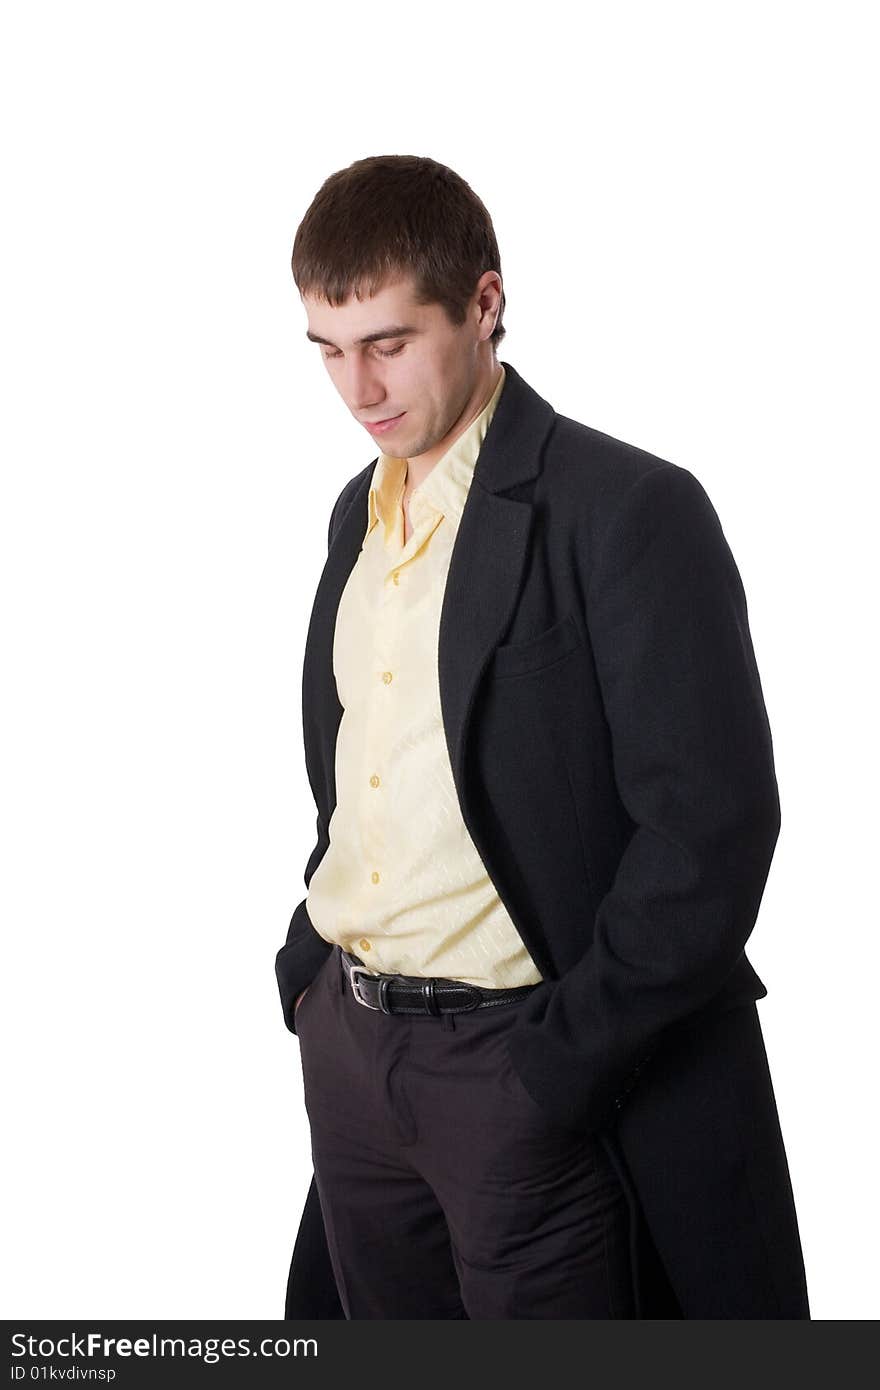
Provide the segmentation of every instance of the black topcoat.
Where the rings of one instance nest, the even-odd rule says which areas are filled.
[[[438,662],[441,704],[450,762],[463,818],[483,863],[542,975],[510,1037],[510,1059],[533,1097],[558,1122],[601,1135],[628,1191],[640,1317],[808,1318],[807,1291],[789,1174],[755,1002],[768,992],[742,950],[755,921],[781,822],[772,745],[739,574],[712,504],[692,473],[559,414],[505,361],[507,379],[478,457],[450,561],[440,620]],[[363,540],[374,459],[341,493],[331,517],[328,556],[314,600],[303,667],[303,716],[306,766],[318,813],[317,842],[305,868],[306,887],[328,845],[327,828],[335,803],[335,745],[341,712],[331,665],[338,602]],[[313,1178],[301,1218],[288,1287],[286,1317],[341,1317]],[[304,899],[297,907],[275,965],[286,1022],[294,1033],[293,1002],[331,950],[309,922]]]

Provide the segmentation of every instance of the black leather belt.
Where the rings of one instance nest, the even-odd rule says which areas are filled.
[[[339,947],[339,954],[342,967],[357,1002],[369,1008],[388,1014],[426,1014],[435,1016],[497,1006],[523,998],[534,989],[534,985],[504,989],[486,989],[456,979],[373,973],[359,960]]]

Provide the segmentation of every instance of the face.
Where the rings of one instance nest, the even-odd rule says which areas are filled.
[[[386,283],[374,296],[360,301],[352,295],[344,304],[335,307],[310,296],[302,296],[308,315],[308,338],[316,342],[332,382],[355,419],[367,429],[373,442],[385,453],[403,458],[436,461],[482,405],[497,367],[490,338],[499,312],[501,278],[491,270],[480,278],[463,324],[453,326],[441,304],[417,304],[411,277],[405,276]],[[388,419],[392,423],[381,429],[369,428]]]

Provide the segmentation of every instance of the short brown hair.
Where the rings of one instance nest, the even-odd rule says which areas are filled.
[[[425,156],[388,155],[363,158],[330,175],[319,189],[296,232],[291,263],[294,280],[301,295],[310,294],[337,307],[352,295],[373,294],[388,280],[402,274],[413,274],[419,303],[441,303],[452,323],[461,325],[478,279],[487,269],[501,273],[499,252],[488,209],[465,181],[451,169]],[[502,324],[505,302],[503,289],[498,319],[490,340],[496,349],[506,331]]]

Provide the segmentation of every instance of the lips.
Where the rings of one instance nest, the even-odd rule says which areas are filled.
[[[366,427],[370,432],[377,433],[381,433],[394,426],[401,420],[406,412],[402,412],[401,414],[393,417],[388,417],[384,420],[372,422],[364,422]]]

